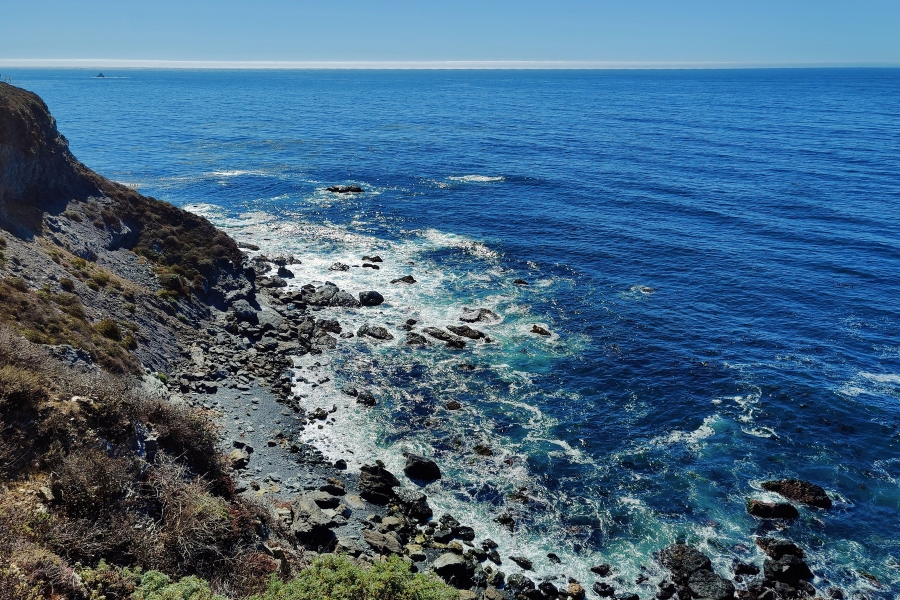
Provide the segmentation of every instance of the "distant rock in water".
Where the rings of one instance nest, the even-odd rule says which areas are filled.
[[[327,191],[334,193],[344,194],[351,193],[363,193],[364,191],[361,187],[354,185],[344,186],[338,185],[340,186],[332,186],[327,188]]]
[[[359,292],[359,301],[362,306],[378,306],[384,302],[383,296],[379,293],[375,291],[368,291],[364,292]]]
[[[480,322],[493,323],[501,320],[499,315],[492,311],[484,308],[472,309],[464,307],[459,320],[467,323]]]
[[[747,510],[750,515],[764,519],[793,519],[799,516],[797,509],[793,505],[786,503],[772,503],[759,500],[750,500],[747,505]]]
[[[405,474],[412,479],[417,479],[427,481],[433,481],[441,478],[441,473],[439,467],[434,461],[419,455],[413,454],[408,454],[406,464],[404,468]]]
[[[105,76],[102,72],[95,76],[95,78],[105,78]]]
[[[774,481],[767,481],[762,483],[763,489],[777,493],[784,497],[806,505],[827,509],[832,508],[832,502],[823,488],[815,484],[806,481],[794,479],[785,479]]]

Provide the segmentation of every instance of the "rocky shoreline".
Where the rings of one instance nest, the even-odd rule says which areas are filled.
[[[52,329],[38,315],[32,327],[12,311],[7,324],[76,366],[142,376],[144,386],[171,404],[195,409],[217,424],[237,495],[264,505],[284,537],[262,533],[260,547],[283,571],[289,564],[307,564],[321,553],[342,553],[368,564],[398,554],[417,572],[432,572],[460,590],[460,599],[648,598],[771,600],[816,597],[844,598],[840,589],[817,589],[803,550],[787,540],[763,536],[748,541],[760,548],[761,566],[736,562],[725,578],[698,549],[680,543],[661,548],[655,563],[646,565],[636,581],[625,581],[616,565],[596,564],[592,581],[575,581],[554,552],[546,557],[559,571],[551,578],[538,577],[528,557],[501,554],[493,539],[480,539],[465,515],[435,514],[419,484],[441,478],[441,465],[417,454],[406,455],[404,473],[391,473],[382,462],[354,456],[328,461],[318,449],[302,441],[300,433],[308,428],[327,430],[339,406],[306,410],[298,400],[298,389],[329,383],[320,363],[344,339],[392,340],[395,334],[374,319],[350,332],[341,311],[366,311],[383,303],[384,295],[374,289],[351,293],[331,283],[288,285],[296,257],[266,257],[252,243],[239,246],[204,219],[138,194],[93,174],[70,155],[45,106],[33,95],[0,83],[3,98],[16,106],[4,113],[0,155],[4,162],[0,215],[6,233],[0,267],[5,283],[24,299],[77,319],[71,330]],[[466,309],[456,322],[438,327],[409,320],[393,330],[413,347],[441,344],[450,351],[493,342],[478,326],[501,318],[486,308]],[[800,511],[828,510],[832,504],[825,490],[807,482],[786,480],[763,483],[763,488],[792,502],[748,501],[749,514],[781,531]],[[341,400],[366,409],[379,402],[371,389],[345,388]],[[134,439],[152,465],[156,434],[140,430]],[[359,268],[378,270],[383,258],[365,255]],[[392,281],[397,286],[417,283],[411,274]],[[530,333],[544,338],[554,334],[535,324]],[[515,519],[504,513],[497,522],[512,529]],[[330,269],[342,272],[353,267],[336,262]],[[361,193],[347,186],[334,193]],[[59,501],[51,489],[47,503]],[[445,408],[460,409],[452,399]]]

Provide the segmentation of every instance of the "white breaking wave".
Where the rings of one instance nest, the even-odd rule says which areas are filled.
[[[448,179],[459,182],[472,183],[482,183],[499,182],[505,180],[503,176],[495,176],[473,175],[466,175],[464,176],[450,176]]]

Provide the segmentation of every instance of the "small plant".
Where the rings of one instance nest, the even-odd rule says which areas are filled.
[[[110,282],[111,278],[109,274],[105,271],[99,269],[91,275],[91,280],[97,283],[100,287],[104,287]]]
[[[65,291],[70,293],[74,291],[75,287],[73,279],[68,278],[62,278],[59,282],[61,288]]]
[[[103,319],[94,326],[95,330],[101,335],[106,338],[115,341],[122,341],[122,332],[120,327],[113,319]]]
[[[168,378],[166,374],[161,372],[157,372],[156,376],[163,384],[167,384],[168,382]]]
[[[74,222],[82,222],[82,216],[76,212],[72,211],[64,211],[63,216]]]
[[[136,311],[136,305],[132,303],[129,302],[124,304],[124,309],[128,312],[134,314]]]
[[[212,593],[207,582],[194,576],[188,576],[174,583],[169,576],[157,571],[148,571],[141,579],[141,583],[135,590],[132,596],[132,600],[227,600],[223,597]]]
[[[326,555],[315,560],[311,566],[304,570],[292,581],[285,584],[273,577],[267,591],[252,600],[319,600],[325,598],[332,600],[458,600],[460,592],[432,575],[411,573],[407,564],[400,557],[393,556],[368,568],[360,567],[344,556]]]
[[[85,282],[86,286],[90,289],[94,291],[99,291],[100,287],[98,283],[92,279],[89,279],[89,280]]]
[[[133,334],[130,332],[125,335],[120,344],[126,349],[131,350],[135,350],[138,344]]]

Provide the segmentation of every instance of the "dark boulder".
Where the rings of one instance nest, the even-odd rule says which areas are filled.
[[[395,279],[390,282],[393,284],[401,283],[412,284],[417,283],[413,276],[407,275],[400,278]]]
[[[328,270],[335,271],[350,271],[350,266],[340,262],[336,262],[330,266]]]
[[[329,306],[333,296],[340,290],[337,286],[329,282],[318,287],[308,286],[303,286],[302,301],[305,303],[314,306]]]
[[[362,261],[367,261],[373,263],[382,263],[383,261],[381,257],[377,255],[369,256],[367,255],[362,257]]]
[[[467,325],[457,326],[451,325],[446,328],[456,335],[477,340],[485,337],[484,333],[472,328]]]
[[[551,332],[541,326],[535,324],[532,326],[531,333],[543,336],[552,336]]]
[[[294,278],[294,273],[285,266],[279,266],[277,273],[278,276],[284,278]]]
[[[416,490],[404,489],[399,489],[396,493],[397,500],[400,506],[401,512],[409,518],[420,523],[425,523],[433,516],[433,512],[427,503],[427,498],[425,494]]]
[[[525,557],[517,556],[510,556],[510,560],[517,564],[521,568],[524,570],[532,570],[533,566],[532,561]]]
[[[357,336],[361,337],[365,336],[380,340],[390,340],[394,339],[394,336],[388,332],[386,328],[379,326],[373,326],[365,324],[359,328],[357,332]]]
[[[514,283],[516,285],[520,285],[525,286],[529,285],[527,281],[524,280],[519,278],[519,279],[514,280],[513,284]]]
[[[771,503],[758,500],[750,500],[747,505],[747,510],[750,515],[764,519],[793,519],[798,517],[799,513],[793,505],[786,503]]]
[[[673,544],[662,550],[659,555],[659,561],[665,568],[671,572],[676,583],[686,583],[692,574],[700,570],[711,571],[711,562],[709,558],[697,549],[684,544]]]
[[[688,579],[688,587],[691,592],[691,597],[697,600],[728,600],[734,597],[735,589],[734,585],[729,581],[709,570],[705,570],[701,569],[694,572]]]
[[[373,407],[377,405],[377,401],[374,395],[370,392],[366,390],[361,390],[356,394],[357,399],[356,403],[368,407]]]
[[[777,560],[786,555],[793,555],[803,559],[804,555],[803,550],[793,543],[787,540],[763,537],[765,538],[756,538],[756,545],[771,558]]]
[[[432,327],[427,327],[423,329],[424,333],[434,338],[445,342],[457,339],[455,336],[445,331],[438,328]]]
[[[418,333],[408,332],[406,338],[406,345],[413,345],[424,346],[429,345],[428,339]]]
[[[362,266],[363,268],[367,268],[375,270],[380,270],[380,268],[378,265],[370,263],[363,263]]]
[[[608,577],[612,573],[612,569],[611,565],[607,564],[601,564],[590,567],[590,571],[602,577]]]
[[[392,532],[382,533],[372,530],[363,530],[362,534],[365,542],[381,555],[402,554],[402,547],[395,533]]]
[[[465,348],[466,344],[465,342],[459,339],[451,339],[446,342],[445,345],[447,348],[454,349],[461,349]]]
[[[405,474],[412,479],[416,479],[426,481],[433,481],[441,478],[441,473],[437,463],[420,455],[412,454],[408,454],[406,464],[404,468]]]
[[[784,497],[806,505],[827,509],[832,508],[832,502],[824,489],[820,486],[806,481],[795,479],[782,479],[784,480],[766,481],[761,484],[763,489],[777,493]]]
[[[384,297],[379,293],[375,291],[368,291],[364,292],[359,292],[359,301],[362,306],[378,306],[384,302]]]
[[[376,461],[376,465],[363,465],[360,469],[360,475],[358,487],[360,492],[361,497],[375,504],[383,506],[388,504],[395,496],[393,488],[400,485],[400,483],[395,476],[386,469],[380,461]]]
[[[772,580],[789,584],[794,586],[802,580],[812,579],[813,575],[807,564],[800,558],[791,554],[787,554],[776,560],[772,559],[766,559],[763,568],[763,572],[766,579]]]
[[[336,307],[359,308],[361,305],[360,301],[347,291],[338,290],[331,298],[329,302],[330,306]]]
[[[337,185],[335,186],[331,186],[327,188],[327,191],[334,193],[342,194],[355,193],[363,193],[364,191],[362,188],[356,185]]]
[[[460,589],[468,588],[471,583],[474,572],[474,567],[460,555],[451,552],[447,552],[438,557],[432,565],[432,570],[449,584]]]
[[[594,593],[601,597],[613,597],[615,593],[615,589],[610,585],[606,583],[602,582],[596,582],[593,586]]]

